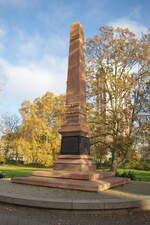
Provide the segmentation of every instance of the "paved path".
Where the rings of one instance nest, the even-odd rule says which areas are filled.
[[[51,198],[60,199],[64,198],[67,200],[71,199],[73,200],[77,200],[77,199],[81,200],[90,199],[94,200],[111,199],[116,199],[133,198],[131,199],[137,198],[150,197],[150,182],[132,181],[134,182],[110,189],[106,191],[97,193],[98,192],[78,191],[74,190],[70,190],[55,188],[42,187],[38,186],[19,184],[11,183],[10,179],[0,179],[0,193],[14,194],[19,196],[26,197],[33,197],[37,198],[39,197],[45,199],[53,199]]]
[[[135,208],[139,208],[143,210],[148,209],[150,210],[150,182],[132,182],[128,184],[119,187],[113,188],[104,192],[90,192],[71,190],[61,189],[55,188],[51,188],[36,186],[20,184],[11,183],[10,180],[0,179],[0,202],[22,205],[23,206],[28,206],[58,209],[81,210],[113,210]]]
[[[91,215],[86,212],[86,213],[79,214],[75,212],[70,211],[69,213],[66,211],[60,212],[60,211],[44,209],[33,208],[16,206],[12,205],[2,204],[1,202],[0,207],[0,224],[3,225],[149,225],[150,223],[150,212],[136,213],[113,215],[101,215],[97,214]]]
[[[128,184],[99,193],[60,189],[35,186],[18,184],[11,183],[10,180],[2,179],[0,181],[0,225],[150,225],[150,182],[132,182]],[[141,211],[147,208],[148,211]],[[140,213],[136,210],[140,208]]]

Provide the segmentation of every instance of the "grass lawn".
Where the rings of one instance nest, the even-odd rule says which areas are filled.
[[[121,174],[125,172],[128,173],[129,171],[132,172],[135,178],[134,180],[141,181],[150,182],[150,171],[143,170],[129,169],[117,169],[117,173]],[[98,171],[111,171],[108,169],[98,169]]]
[[[134,174],[135,178],[135,180],[141,181],[145,181],[148,182],[146,181],[150,182],[150,171],[141,170],[129,169],[118,169],[117,172],[118,170],[119,174],[130,171]]]
[[[52,169],[48,168],[42,168],[28,167],[22,166],[6,165],[0,165],[0,172],[4,174],[8,178],[23,176],[31,176],[32,171],[39,170],[45,171],[49,171]],[[121,173],[130,171],[134,173],[135,179],[141,181],[146,181],[150,182],[150,171],[139,170],[131,169],[118,169],[118,171],[121,175]],[[101,171],[103,170],[99,170],[97,171]]]
[[[27,167],[23,166],[7,165],[0,165],[0,172],[4,174],[6,178],[9,178],[23,176],[31,176],[32,171],[42,170],[47,171],[52,170],[47,168],[43,168]]]

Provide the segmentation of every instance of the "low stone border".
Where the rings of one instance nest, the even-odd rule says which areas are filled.
[[[133,182],[127,186],[125,185],[119,188],[115,188],[105,192],[99,193],[95,193],[79,191],[65,190],[61,189],[47,188],[28,185],[17,184],[13,184],[8,180],[0,180],[0,202],[18,205],[22,206],[37,207],[50,209],[71,210],[87,210],[92,211],[96,210],[100,211],[131,210],[138,210],[143,211],[147,210],[150,211],[150,196],[147,192],[150,187],[150,182]],[[142,190],[137,191],[142,193],[134,193],[134,188],[141,189],[143,186]]]

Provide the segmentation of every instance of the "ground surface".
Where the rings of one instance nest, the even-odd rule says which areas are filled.
[[[0,179],[0,202],[24,205],[29,206],[60,209],[89,209],[87,210],[99,209],[103,210],[108,209],[115,209],[132,208],[137,207],[144,208],[146,203],[146,207],[150,210],[150,182],[142,182],[134,181],[128,184],[113,188],[103,192],[90,192],[73,190],[69,190],[56,188],[52,188],[36,186],[20,184],[11,183],[9,179]]]
[[[146,182],[141,182],[135,181],[128,184],[99,193],[60,189],[35,186],[18,184],[11,183],[10,180],[6,180],[0,179],[0,225],[150,225],[150,183]],[[145,199],[147,201],[149,209],[143,211],[138,209],[136,211],[131,208],[129,210],[128,206],[130,207],[137,204],[143,208]],[[14,205],[19,199],[23,200],[23,205]],[[35,203],[34,208],[32,204],[27,207],[28,203]],[[128,208],[123,209],[125,205]],[[86,209],[82,209],[84,205]],[[73,211],[71,206],[74,206]],[[51,206],[51,209],[48,207]],[[51,204],[47,203],[51,202]]]
[[[99,214],[92,215],[85,213],[80,214],[71,212],[63,212],[51,210],[41,209],[31,208],[21,207],[4,204],[0,203],[0,224],[3,225],[149,225],[150,223],[150,212],[136,213],[129,214],[111,215],[97,215]]]
[[[79,191],[73,190],[69,190],[56,188],[52,188],[36,186],[20,184],[11,183],[9,179],[1,179],[0,182],[0,195],[5,194],[16,195],[24,198],[28,198],[32,197],[37,198],[39,197],[45,199],[53,199],[58,200],[62,199],[71,200],[69,199],[76,200],[86,200],[90,199],[92,200],[113,199],[117,199],[132,198],[130,199],[141,198],[150,197],[150,183],[148,182],[142,182],[134,181],[128,184],[113,188],[106,191],[97,193],[98,192]]]

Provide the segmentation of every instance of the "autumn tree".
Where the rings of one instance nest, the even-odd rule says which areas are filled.
[[[6,83],[6,76],[4,72],[2,67],[0,67],[0,94],[2,92],[4,87]],[[3,146],[0,140],[0,162],[3,162],[4,161]],[[3,119],[1,117],[3,115],[0,114],[0,136],[4,135],[3,134],[2,129],[3,131],[3,125],[2,127]]]
[[[138,81],[136,86],[133,91],[133,96],[135,108],[135,111],[136,119],[134,128],[136,128],[136,136],[134,139],[134,147],[136,151],[135,150],[134,158],[139,155],[142,160],[149,159],[150,159],[150,130],[150,125],[149,127],[150,121],[150,70],[150,34],[149,32],[146,34],[142,34],[141,43],[142,52],[140,60],[141,78],[143,79],[135,79]],[[143,161],[140,161],[141,169],[142,167]]]
[[[150,76],[149,61],[149,37],[145,35],[140,39],[137,38],[135,34],[127,29],[108,27],[110,26],[100,27],[100,34],[88,39],[86,43],[86,55],[87,77],[88,84],[89,114],[89,122],[91,125],[93,131],[91,140],[93,147],[94,154],[101,159],[109,156],[111,159],[111,167],[114,171],[119,166],[121,166],[127,159],[130,151],[133,150],[133,145],[137,133],[143,128],[139,126],[138,117],[141,111],[141,106],[145,106],[141,103],[141,99],[145,100],[144,94],[143,90],[147,81],[146,78]]]
[[[20,154],[23,156],[25,163],[31,163],[35,165],[39,165],[48,166],[52,165],[56,158],[56,154],[60,151],[60,137],[58,131],[60,127],[63,118],[64,110],[64,103],[65,97],[62,95],[56,96],[52,93],[48,92],[40,98],[36,98],[33,102],[27,101],[23,102],[21,107],[20,112],[22,116],[22,124],[21,133],[20,137],[18,141],[18,145],[21,150]]]
[[[144,159],[149,159],[150,161],[150,80],[148,80],[143,91],[145,93],[144,97],[145,95],[144,107],[142,107],[141,114],[139,114],[138,121],[140,126],[144,127],[143,128],[141,131],[141,138],[144,145],[144,149],[142,146],[143,156]]]
[[[1,158],[3,158],[5,162],[9,162],[12,159],[18,160],[18,149],[16,145],[16,141],[19,135],[20,123],[21,123],[20,120],[19,116],[15,114],[11,114],[13,115],[6,113],[8,114],[3,114],[1,117],[1,127],[0,125],[1,139],[0,148],[1,154]]]

